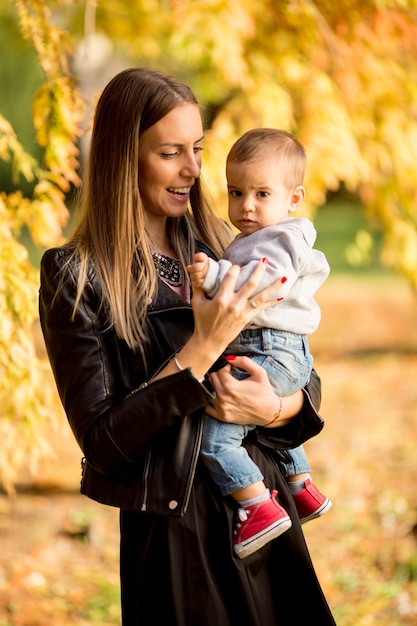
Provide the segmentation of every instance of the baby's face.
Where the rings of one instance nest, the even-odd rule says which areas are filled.
[[[233,161],[226,164],[226,174],[228,186],[229,218],[233,225],[241,232],[246,235],[266,227],[274,225],[290,215],[300,203],[298,196],[295,204],[294,197],[298,189],[289,189],[284,185],[283,178],[276,160],[271,159],[259,160],[239,163]],[[303,194],[304,198],[304,191],[301,187]]]

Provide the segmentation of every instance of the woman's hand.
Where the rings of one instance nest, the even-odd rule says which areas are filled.
[[[278,279],[270,285],[252,297],[260,282],[267,266],[267,260],[262,258],[249,278],[238,291],[234,291],[240,272],[239,266],[232,266],[226,275],[217,293],[212,299],[208,299],[201,289],[195,289],[192,300],[195,325],[193,336],[193,343],[201,345],[202,351],[201,356],[206,355],[211,362],[205,371],[207,371],[228,345],[251,320],[261,311],[277,304],[276,292],[282,287],[283,279]]]
[[[280,411],[280,417],[270,426],[277,427],[282,426],[301,411],[303,400],[302,391],[281,398],[282,404],[282,409],[280,409],[280,399],[273,390],[265,370],[247,357],[236,357],[233,361],[234,365],[248,372],[249,377],[239,381],[231,375],[231,366],[226,366],[217,372],[212,374],[211,379],[216,396],[215,400],[210,405],[206,406],[206,412],[213,417],[225,422],[244,424],[256,424],[262,426],[266,426],[273,420],[275,415]]]
[[[170,362],[155,378],[161,377],[177,371],[179,363],[181,369],[189,367],[197,379],[201,379],[224,351],[228,345],[253,318],[261,311],[272,306],[277,303],[276,293],[282,286],[286,279],[278,279],[251,298],[261,280],[267,265],[267,260],[262,258],[247,281],[235,292],[236,283],[240,273],[239,265],[232,266],[226,275],[217,293],[212,299],[208,299],[202,289],[195,288],[191,302],[194,315],[194,331],[191,337],[178,353],[176,360]]]

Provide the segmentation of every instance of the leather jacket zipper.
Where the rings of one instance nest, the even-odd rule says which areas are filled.
[[[147,511],[147,501],[148,491],[149,473],[151,462],[151,447],[147,452],[143,470],[143,494],[140,509],[143,513]]]
[[[189,471],[187,483],[181,510],[182,516],[187,511],[192,489],[194,481],[196,468],[199,456],[199,451],[200,451],[203,429],[203,419],[199,420],[197,435],[194,443],[192,455],[192,463]]]

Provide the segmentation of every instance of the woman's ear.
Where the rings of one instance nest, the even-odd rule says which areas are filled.
[[[294,212],[302,203],[304,201],[305,197],[306,194],[305,189],[302,185],[299,185],[293,189],[291,193],[290,201],[290,205],[289,209],[290,213]]]

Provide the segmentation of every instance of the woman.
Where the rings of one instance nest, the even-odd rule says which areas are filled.
[[[201,290],[195,290],[190,304],[190,285],[185,270],[196,250],[219,255],[229,239],[223,224],[210,210],[202,192],[200,177],[203,130],[197,101],[189,88],[171,77],[146,69],[129,69],[116,76],[103,91],[97,106],[81,209],[75,233],[66,246],[45,252],[41,269],[40,314],[46,345],[60,396],[73,432],[84,454],[81,492],[97,501],[120,508],[121,544],[121,600],[124,626],[146,626],[160,622],[170,626],[259,626],[318,623],[325,626],[334,622],[315,575],[291,499],[276,462],[280,449],[297,445],[319,432],[323,425],[306,391],[283,398],[282,408],[262,369],[241,356],[233,362],[251,374],[244,382],[233,379],[228,365],[220,369],[216,362],[227,345],[257,312],[249,301],[266,267],[262,260],[242,289],[233,291],[239,269],[232,267],[217,296],[208,301]],[[266,483],[278,489],[280,501],[294,519],[291,530],[243,562],[233,555],[232,528],[235,513],[234,504],[221,497],[199,460],[203,410],[223,421],[258,424],[258,429],[246,447],[264,474]],[[277,283],[256,296],[257,310],[271,306]],[[319,380],[315,376],[308,390],[319,403]],[[207,376],[213,365],[218,371]]]

